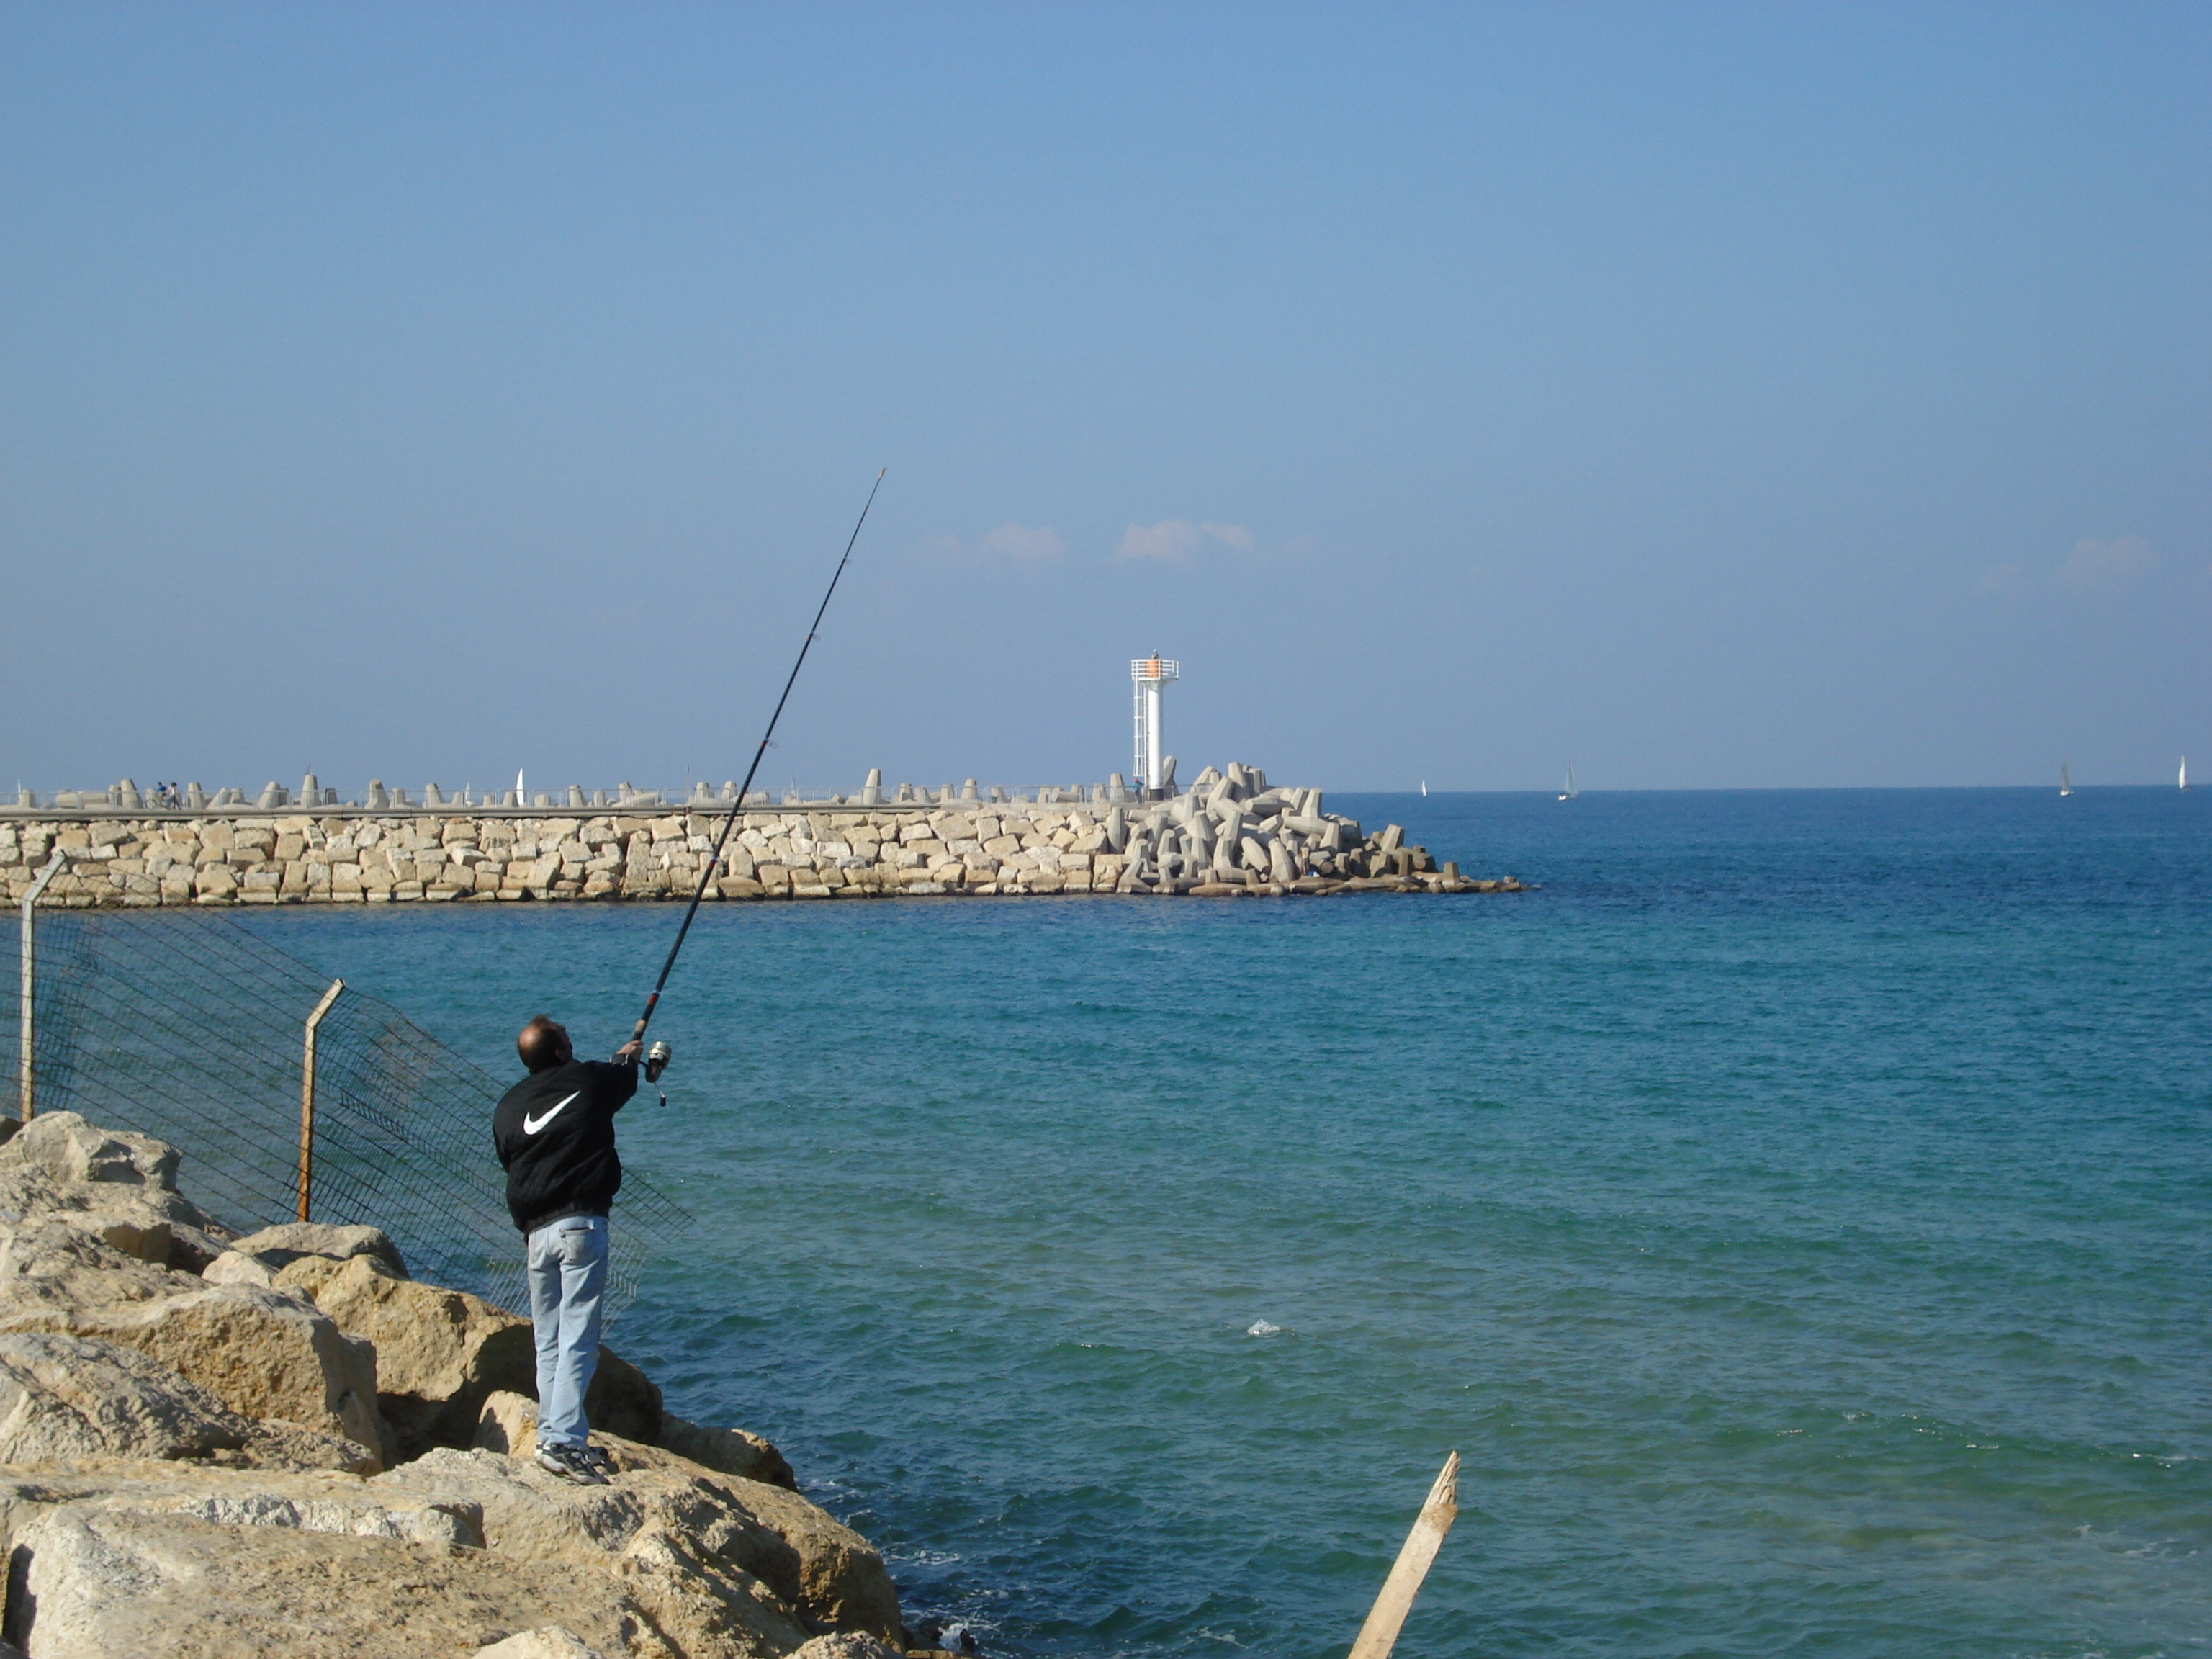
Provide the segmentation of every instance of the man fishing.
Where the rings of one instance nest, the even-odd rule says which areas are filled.
[[[494,1112],[494,1142],[507,1176],[507,1202],[513,1218],[527,1239],[527,1273],[537,1355],[539,1407],[537,1460],[548,1471],[580,1484],[605,1485],[611,1460],[590,1445],[583,1401],[596,1366],[608,1255],[608,1214],[622,1178],[611,1119],[635,1092],[645,1034],[761,764],[883,480],[880,470],[720,832],[702,863],[699,882],[629,1040],[608,1063],[575,1060],[566,1029],[543,1014],[534,1017],[517,1036],[518,1053],[529,1074],[504,1095]],[[658,1081],[668,1057],[665,1044],[656,1042],[644,1066],[648,1080]]]
[[[538,1413],[536,1460],[547,1471],[580,1485],[606,1485],[607,1455],[590,1445],[584,1403],[599,1353],[602,1305],[608,1267],[610,1207],[623,1180],[612,1118],[636,1091],[641,1043],[633,1038],[607,1062],[576,1060],[566,1028],[541,1013],[521,1028],[517,1051],[528,1075],[503,1095],[493,1115],[494,1145],[507,1174],[507,1202],[515,1224],[526,1237],[527,1277],[537,1358]]]

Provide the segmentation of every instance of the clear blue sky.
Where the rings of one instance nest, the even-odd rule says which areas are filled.
[[[1335,788],[1547,787],[1571,759],[1587,788],[2038,782],[2162,781],[2188,751],[2212,782],[2212,9],[2200,6],[608,7],[65,5],[0,9],[0,784],[324,781],[655,783],[738,771],[876,468],[891,472],[771,762],[775,781],[1074,781],[1128,767],[1128,659],[1156,648],[1182,659],[1168,735],[1185,769],[1236,757]]]

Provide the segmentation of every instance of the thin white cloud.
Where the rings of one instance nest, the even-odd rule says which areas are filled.
[[[1204,536],[1196,526],[1185,520],[1169,520],[1147,527],[1132,524],[1127,526],[1117,549],[1117,556],[1123,558],[1173,559],[1186,556],[1200,544]]]
[[[2132,584],[2155,564],[2155,556],[2144,538],[2126,536],[2106,541],[2082,538],[2053,575],[2053,582],[2061,588],[2076,590],[2118,588]]]
[[[1240,526],[1212,522],[1200,526],[1183,520],[1166,520],[1145,527],[1133,523],[1127,526],[1116,550],[1117,557],[1171,560],[1187,557],[1209,539],[1240,551],[1252,552],[1256,545],[1249,530]]]
[[[981,538],[981,546],[987,552],[1029,562],[1057,557],[1067,552],[1067,543],[1049,526],[1031,526],[1009,521],[989,532]]]

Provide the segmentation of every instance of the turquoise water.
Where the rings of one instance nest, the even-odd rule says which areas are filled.
[[[626,1115],[625,1152],[701,1218],[690,1257],[659,1271],[612,1340],[663,1380],[674,1409],[770,1434],[817,1496],[885,1546],[912,1613],[969,1620],[988,1654],[1342,1656],[1444,1452],[1462,1452],[1462,1514],[1399,1645],[1401,1656],[2162,1655],[2212,1644],[2212,795],[2119,790],[1999,791],[1338,798],[1332,807],[1403,822],[1441,857],[1542,885],[1523,896],[1206,902],[1071,898],[730,906],[703,912],[655,1030],[677,1047],[670,1101]],[[544,1007],[610,1048],[635,1014],[674,924],[666,908],[507,907],[255,917],[292,950],[388,999],[501,1074],[514,1026]]]

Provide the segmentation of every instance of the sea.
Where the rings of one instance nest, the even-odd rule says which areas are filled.
[[[708,906],[697,919],[653,1030],[675,1048],[664,1106],[648,1089],[622,1118],[623,1154],[696,1218],[609,1334],[686,1417],[771,1437],[812,1496],[884,1549],[910,1617],[962,1626],[987,1656],[1341,1659],[1447,1453],[1460,1455],[1459,1515],[1397,1644],[1401,1659],[1796,1655],[2149,1659],[2212,1649],[2212,793],[2015,789],[1333,796],[1328,804],[1526,893],[1297,899],[969,898]],[[622,1040],[674,933],[672,906],[514,906],[264,913],[252,923],[504,1075],[521,1020],[549,1011],[600,1051]]]

